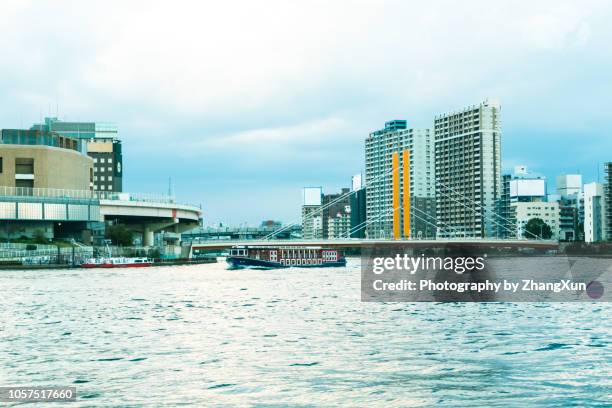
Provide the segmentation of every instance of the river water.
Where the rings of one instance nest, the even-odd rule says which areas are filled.
[[[612,404],[611,304],[607,303],[361,303],[359,259],[354,259],[346,268],[230,271],[222,264],[115,270],[0,271],[0,385],[77,386],[78,406],[248,406],[260,404],[267,406],[502,406],[551,405],[602,406]]]

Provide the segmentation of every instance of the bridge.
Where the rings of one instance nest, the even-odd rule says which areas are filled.
[[[464,248],[482,249],[489,248],[524,248],[538,250],[556,250],[559,245],[558,241],[548,240],[520,240],[498,239],[471,239],[466,239],[407,240],[375,239],[345,239],[313,240],[232,240],[222,241],[216,240],[204,242],[195,242],[191,244],[191,251],[204,251],[225,250],[237,245],[260,246],[297,246],[335,248],[341,249],[352,248],[384,247],[393,248],[413,248],[417,249],[438,248],[455,245]]]
[[[166,232],[165,237],[178,241],[182,233],[195,228],[199,226],[202,210],[195,206],[175,203],[173,198],[165,196],[145,197],[127,193],[118,193],[113,197],[108,197],[100,200],[100,214],[105,221],[114,220],[126,225],[130,230],[141,233],[143,237],[143,246],[153,246],[154,233],[162,230]]]
[[[41,229],[49,234],[73,233],[89,229],[88,225],[109,221],[116,221],[128,226],[132,231],[142,233],[144,246],[152,246],[154,233],[162,230],[169,233],[166,236],[178,241],[181,233],[199,226],[202,210],[198,206],[176,203],[172,196],[129,193],[122,193],[80,190],[15,187],[0,187],[0,218],[5,226],[0,232],[7,234],[24,235],[28,229]]]

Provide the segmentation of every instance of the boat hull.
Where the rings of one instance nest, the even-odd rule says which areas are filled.
[[[346,261],[344,258],[337,261],[329,262],[324,262],[321,264],[286,265],[279,262],[275,262],[258,259],[243,257],[234,257],[230,256],[225,259],[231,268],[236,269],[248,268],[259,269],[269,269],[294,268],[311,268],[334,267],[342,267],[346,266]]]
[[[87,268],[91,269],[96,268],[123,268],[144,267],[150,267],[154,265],[151,263],[133,263],[119,264],[105,263],[103,264],[81,264],[80,267],[83,268]]]

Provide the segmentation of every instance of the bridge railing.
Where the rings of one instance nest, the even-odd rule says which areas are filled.
[[[145,202],[173,204],[177,203],[174,196],[160,194],[117,192],[84,190],[64,189],[42,188],[18,187],[0,186],[0,197],[14,197],[45,198],[63,198],[76,199],[99,200],[107,200]]]

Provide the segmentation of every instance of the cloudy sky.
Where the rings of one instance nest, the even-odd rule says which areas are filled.
[[[612,3],[608,1],[317,1],[297,1],[99,2],[38,2],[3,0],[0,4],[0,128],[26,127],[57,111],[64,120],[109,121],[118,123],[124,147],[125,191],[166,192],[169,178],[180,201],[203,204],[205,223],[257,224],[263,219],[298,220],[301,186],[321,185],[327,193],[349,185],[351,175],[364,170],[364,136],[390,119],[406,119],[415,127],[431,127],[434,115],[477,103],[490,96],[502,100],[504,168],[521,163],[549,177],[549,190],[553,189],[556,174],[581,172],[585,181],[596,181],[602,162],[612,160],[612,132],[609,125],[612,108]]]

